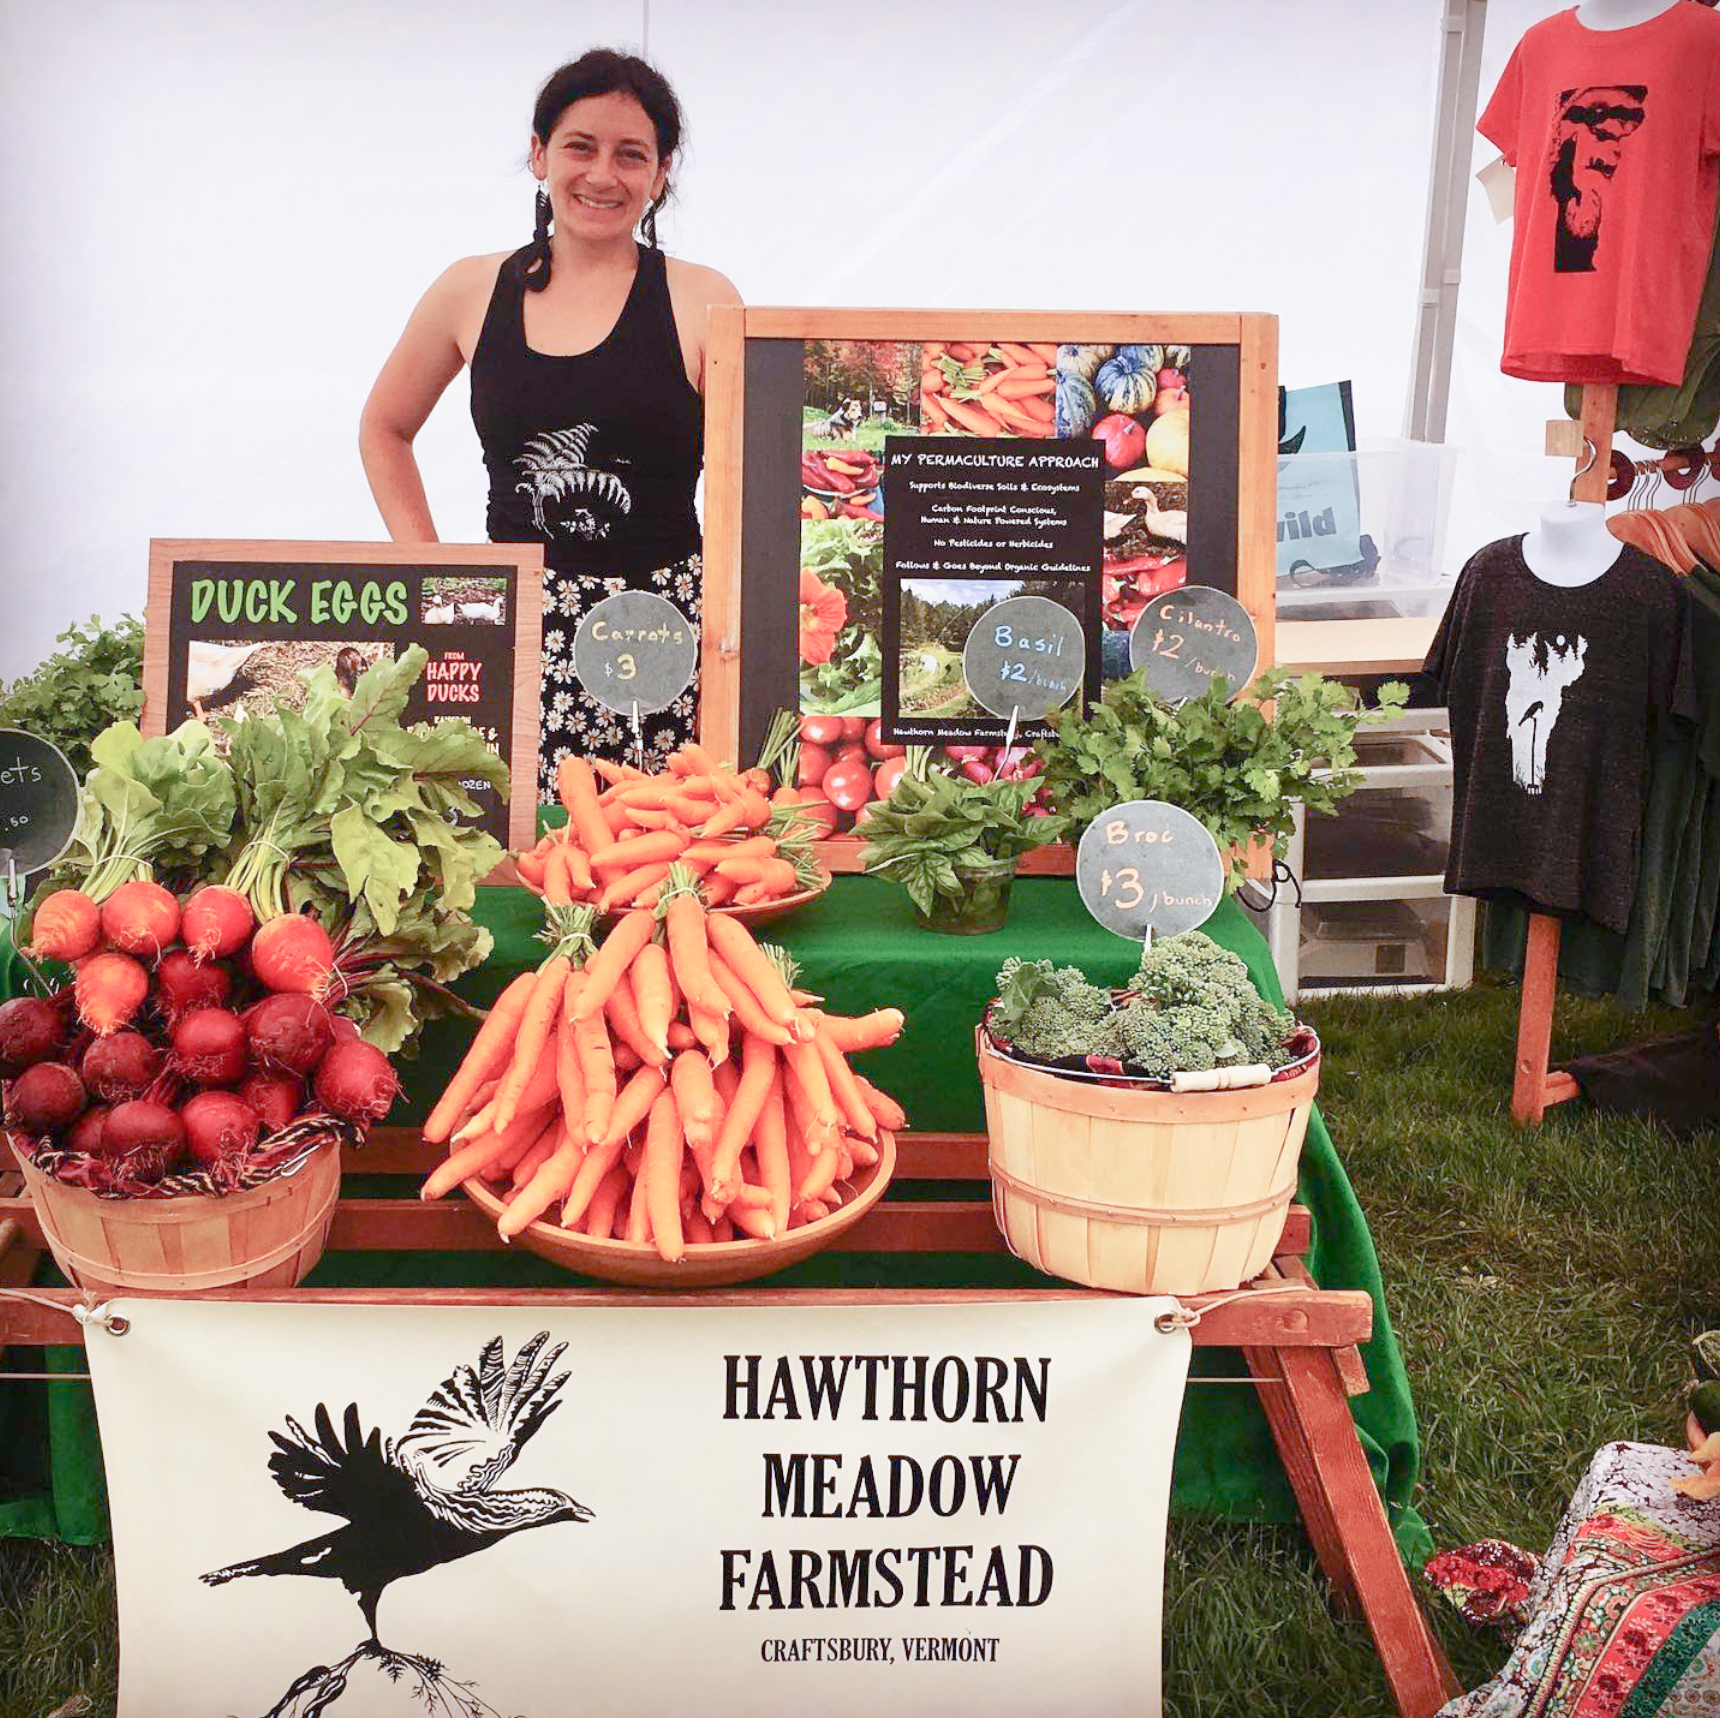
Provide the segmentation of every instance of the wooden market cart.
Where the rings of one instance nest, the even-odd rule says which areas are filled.
[[[1269,1268],[1241,1291],[1185,1297],[1194,1345],[1239,1350],[1256,1390],[1313,1545],[1340,1610],[1366,1619],[1401,1718],[1428,1718],[1460,1690],[1412,1592],[1347,1401],[1369,1388],[1358,1347],[1373,1331],[1373,1304],[1367,1292],[1317,1288],[1302,1262],[1312,1240],[1309,1212],[1292,1205]],[[899,1138],[896,1179],[885,1199],[840,1240],[840,1252],[876,1256],[1000,1254],[1005,1250],[988,1198],[986,1140],[980,1134],[910,1133]],[[1077,1299],[1102,1293],[1088,1289],[752,1288],[684,1293],[624,1292],[599,1285],[560,1289],[298,1289],[216,1292],[213,1299],[383,1305],[527,1305],[547,1309],[678,1304],[752,1306]],[[341,1198],[328,1242],[330,1252],[492,1252],[502,1247],[492,1223],[467,1200],[421,1203],[416,1185],[442,1153],[408,1128],[381,1128],[347,1167],[388,1187],[380,1196]],[[66,1314],[88,1297],[73,1289],[39,1289],[17,1298],[34,1274],[45,1240],[9,1151],[0,1152],[0,1348],[81,1343],[85,1328]]]

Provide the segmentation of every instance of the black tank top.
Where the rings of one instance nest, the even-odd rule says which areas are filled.
[[[702,457],[702,400],[688,381],[673,317],[662,251],[640,247],[636,277],[614,329],[586,354],[552,357],[527,348],[523,319],[523,249],[503,263],[471,362],[471,408],[489,476],[488,536],[496,542],[543,542],[549,569],[634,575],[666,566],[699,550],[699,532],[692,499]]]

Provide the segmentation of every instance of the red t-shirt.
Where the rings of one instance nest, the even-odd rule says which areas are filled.
[[[1720,177],[1720,15],[1688,0],[1677,0],[1668,10],[1636,27],[1591,31],[1566,10],[1530,28],[1515,49],[1478,127],[1517,171],[1503,371],[1522,378],[1566,382],[1679,383],[1682,379],[1714,236]]]

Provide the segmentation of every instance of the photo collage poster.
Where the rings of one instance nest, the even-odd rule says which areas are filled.
[[[907,744],[931,744],[955,768],[976,781],[1037,767],[1027,748],[1048,722],[1021,721],[1006,753],[1007,723],[975,699],[964,670],[964,641],[996,604],[1020,596],[1048,597],[1074,616],[1087,648],[1075,708],[1097,696],[1102,681],[1128,674],[1128,630],[1153,597],[1187,584],[1191,399],[1199,349],[1181,345],[807,339],[803,345],[798,662],[801,786],[823,794],[831,832],[845,832],[867,802],[887,797],[904,767]]]

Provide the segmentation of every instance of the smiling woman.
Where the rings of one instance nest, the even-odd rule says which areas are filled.
[[[702,400],[707,327],[711,306],[739,302],[734,286],[712,269],[666,257],[656,243],[655,216],[667,198],[681,140],[681,111],[668,82],[642,59],[597,48],[554,73],[540,91],[533,115],[529,168],[538,183],[533,241],[515,252],[463,259],[431,285],[374,385],[360,424],[360,449],[372,493],[395,541],[436,541],[436,531],[413,450],[414,437],[461,366],[471,367],[472,409],[490,482],[486,527],[492,541],[542,543],[546,564],[540,794],[553,801],[556,768],[571,753],[619,756],[632,749],[628,725],[584,693],[573,672],[573,639],[584,613],[604,596],[626,588],[654,591],[675,603],[697,627],[700,603],[699,529],[693,499],[702,457]],[[697,683],[649,722],[647,748],[663,756],[693,736]]]

